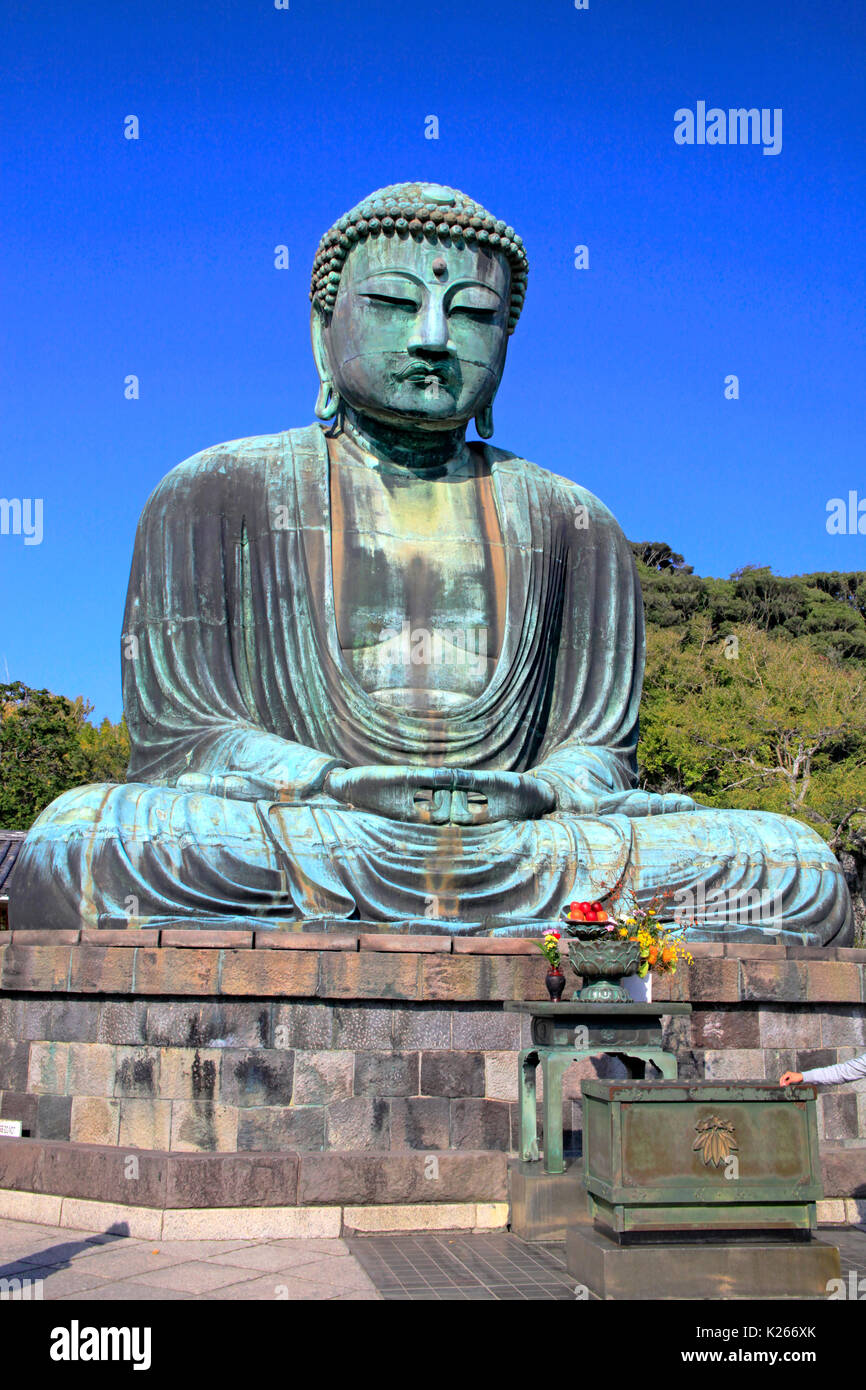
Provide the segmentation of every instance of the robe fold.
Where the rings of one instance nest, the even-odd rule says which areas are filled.
[[[609,510],[585,489],[505,452],[482,445],[490,472],[506,559],[506,620],[501,650],[487,688],[464,705],[433,715],[378,704],[357,682],[340,649],[335,616],[328,451],[320,426],[216,445],[175,468],[153,492],[138,527],[122,638],[124,705],[132,746],[126,784],[69,791],[39,816],[19,854],[10,906],[13,925],[152,924],[288,925],[319,917],[395,923],[427,930],[534,932],[572,899],[594,899],[625,885],[644,900],[663,889],[694,892],[701,903],[702,933],[844,944],[853,934],[850,898],[836,860],[814,831],[781,816],[710,809],[649,817],[586,814],[587,796],[608,796],[634,789],[644,639],[642,598],[630,547]],[[405,763],[528,773],[545,781],[556,794],[556,811],[540,819],[463,827],[398,822],[338,803],[323,790],[331,768]]]

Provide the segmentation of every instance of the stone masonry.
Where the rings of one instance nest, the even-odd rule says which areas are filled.
[[[423,937],[340,930],[280,933],[145,931],[18,932],[0,934],[0,1117],[18,1119],[32,1139],[186,1154],[262,1152],[356,1155],[462,1152],[503,1156],[517,1149],[517,1048],[528,1044],[528,1020],[501,1010],[504,999],[544,998],[545,961],[527,939]],[[690,1000],[692,1017],[668,1020],[668,1040],[684,1078],[777,1079],[782,1071],[828,1064],[866,1051],[866,951],[695,944],[695,964],[671,978],[655,978],[653,997]],[[866,1199],[866,1084],[824,1092],[819,1113],[828,1198]],[[602,1058],[573,1066],[564,1083],[573,1148],[581,1125],[580,1080],[625,1074],[621,1061]]]

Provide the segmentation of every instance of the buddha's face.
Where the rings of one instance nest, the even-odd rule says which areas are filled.
[[[321,339],[328,373],[342,400],[357,410],[383,420],[429,429],[449,429],[467,422],[494,399],[506,357],[511,268],[500,253],[383,236],[369,238],[354,247],[346,260],[330,324],[322,328]]]

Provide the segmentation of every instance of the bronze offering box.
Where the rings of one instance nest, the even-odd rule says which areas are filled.
[[[802,1085],[785,1088],[763,1082],[589,1082],[583,1082],[584,1174],[590,1215],[614,1240],[624,1244],[642,1237],[682,1239],[690,1234],[716,1238],[743,1234],[808,1239],[816,1224],[816,1200],[822,1197],[814,1086]]]

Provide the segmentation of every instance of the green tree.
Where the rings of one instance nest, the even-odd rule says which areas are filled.
[[[652,791],[683,790],[707,805],[771,811],[792,816],[812,825],[834,848],[860,901],[855,903],[860,922],[866,914],[866,811],[866,672],[858,665],[841,663],[819,653],[807,638],[790,638],[783,632],[768,633],[754,623],[736,625],[720,640],[709,615],[701,615],[681,629],[650,630],[639,751],[641,781]]]
[[[80,697],[73,700],[42,690],[31,689],[20,682],[0,684],[0,825],[5,829],[28,829],[41,810],[65,790],[94,781],[117,781],[123,779],[130,749],[124,722],[113,726],[107,719],[97,729],[86,720],[93,707]]]

